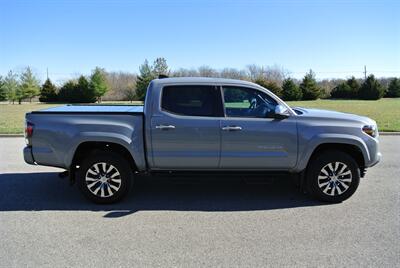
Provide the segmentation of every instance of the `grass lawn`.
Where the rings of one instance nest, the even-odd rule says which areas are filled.
[[[24,127],[25,113],[30,112],[36,110],[45,109],[50,107],[59,106],[65,104],[48,104],[36,103],[24,103],[20,105],[16,104],[0,103],[0,134],[18,134],[23,133]],[[106,104],[131,104],[128,102],[103,102]],[[137,102],[132,104],[138,104]]]
[[[375,120],[378,125],[379,131],[388,131],[386,132],[400,131],[400,98],[385,98],[375,101],[353,100],[328,100],[306,101],[301,101],[287,102],[292,107],[317,108],[352,113],[369,117]]]
[[[358,114],[367,116],[377,121],[380,131],[400,131],[400,98],[395,99],[383,99],[376,101],[346,100],[325,100],[288,102],[289,105],[293,107],[298,106],[303,107],[327,109]],[[20,105],[16,104],[10,104],[0,103],[0,134],[10,134],[23,133],[23,126],[25,113],[35,110],[43,109],[59,105],[61,104],[24,103]],[[122,103],[121,101],[115,104]],[[107,104],[111,103],[105,102]]]

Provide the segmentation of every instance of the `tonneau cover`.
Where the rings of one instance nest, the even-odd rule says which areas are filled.
[[[139,105],[64,105],[60,106],[39,110],[31,113],[143,113],[143,106]]]

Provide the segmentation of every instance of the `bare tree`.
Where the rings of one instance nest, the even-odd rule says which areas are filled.
[[[136,95],[136,88],[135,84],[132,83],[132,84],[127,85],[127,86],[123,91],[125,99],[126,100],[130,101],[131,103],[134,99],[135,101]]]
[[[125,72],[107,72],[106,77],[109,89],[107,93],[103,98],[103,100],[109,100],[113,101],[117,100],[121,100],[125,98],[125,92],[131,85],[135,85],[136,83],[136,74]]]
[[[198,68],[198,72],[200,76],[205,77],[218,77],[218,72],[214,69],[208,66],[203,65],[205,66],[201,66]]]

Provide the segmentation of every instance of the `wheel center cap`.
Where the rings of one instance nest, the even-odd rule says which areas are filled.
[[[103,176],[100,178],[101,183],[102,182],[103,183],[107,181],[109,179],[107,177]]]

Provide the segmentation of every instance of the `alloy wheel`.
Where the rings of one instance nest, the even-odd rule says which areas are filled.
[[[352,180],[352,173],[349,167],[345,164],[341,162],[331,162],[323,167],[320,172],[318,176],[318,186],[323,193],[327,195],[334,196],[340,195],[347,191],[350,187]]]
[[[94,164],[87,170],[85,178],[86,186],[90,192],[97,196],[102,198],[106,197],[110,197],[114,195],[121,187],[121,175],[117,168],[110,164],[104,162],[100,162]]]

